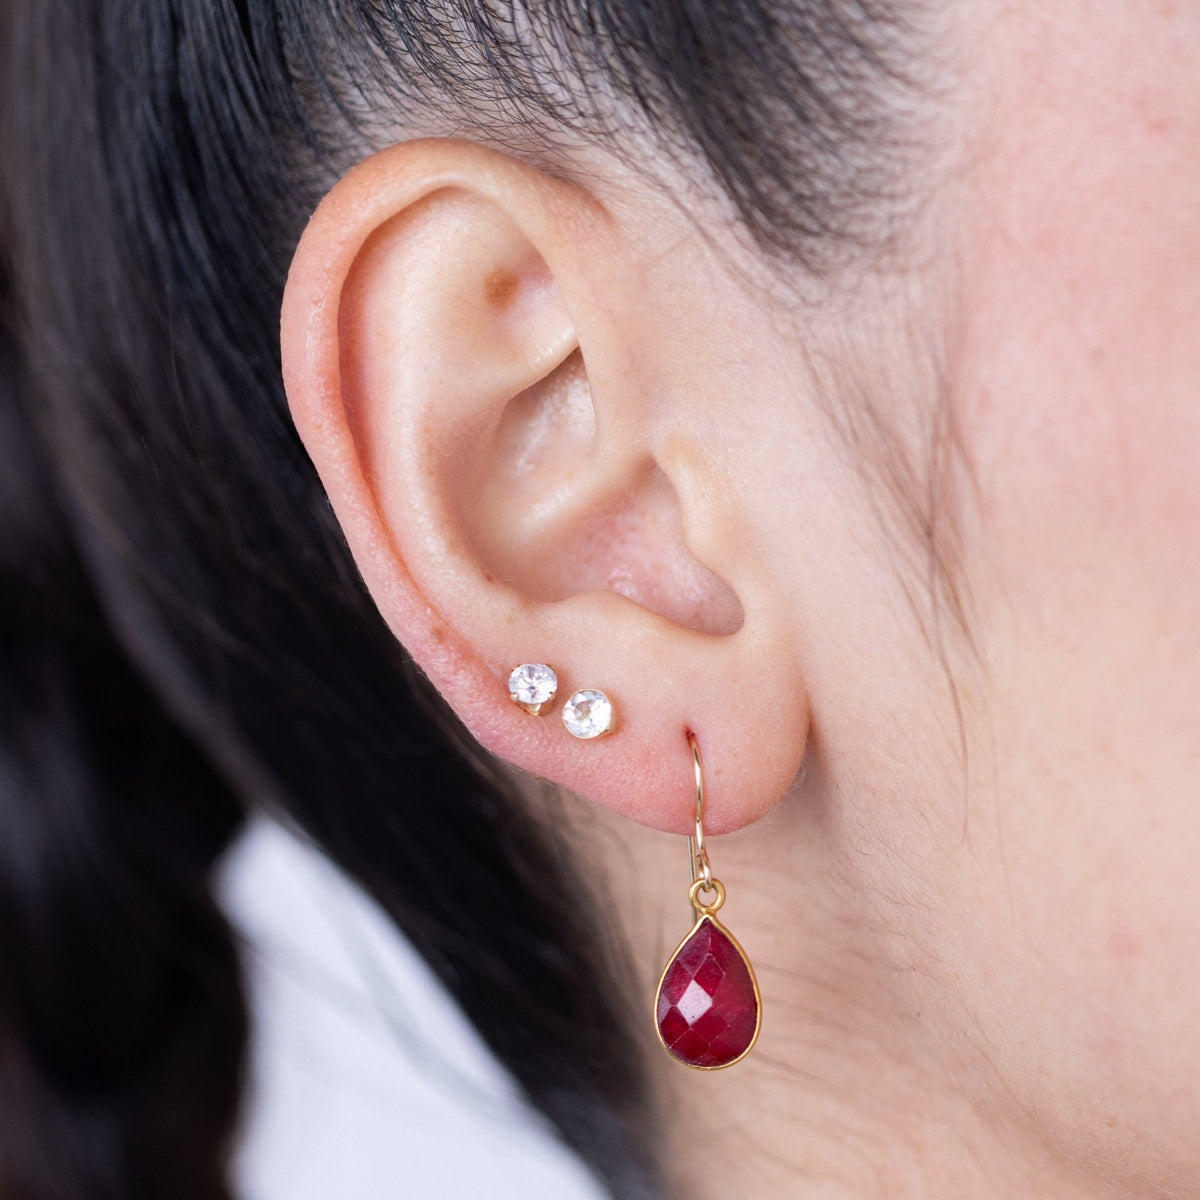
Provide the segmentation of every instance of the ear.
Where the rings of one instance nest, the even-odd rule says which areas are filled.
[[[803,758],[808,706],[769,565],[747,554],[737,497],[720,463],[721,424],[705,415],[723,399],[684,377],[646,309],[647,257],[587,192],[475,144],[421,140],[384,150],[348,174],[322,202],[296,252],[285,295],[282,324],[284,376],[292,413],[368,587],[391,628],[480,742],[505,759],[659,829],[687,832],[695,803],[687,731],[696,733],[705,757],[707,830],[730,830],[758,818],[784,795]],[[585,686],[602,689],[618,714],[614,735],[588,742],[571,737],[559,716],[568,694]],[[508,674],[523,662],[545,662],[559,672],[560,692],[550,713],[532,717],[508,699]]]

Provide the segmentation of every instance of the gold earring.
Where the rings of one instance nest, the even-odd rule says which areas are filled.
[[[754,1046],[761,1028],[762,1003],[755,972],[739,943],[715,916],[726,900],[725,887],[712,873],[703,831],[704,787],[702,761],[697,739],[689,730],[688,741],[692,752],[696,791],[695,830],[688,843],[693,878],[688,897],[696,916],[695,923],[669,960],[660,978],[655,999],[655,1022],[660,1041],[671,1056],[688,1067],[705,1070],[722,1069],[742,1060]]]

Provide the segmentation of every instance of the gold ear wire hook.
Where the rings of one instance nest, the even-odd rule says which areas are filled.
[[[725,903],[726,891],[721,881],[713,875],[706,848],[703,822],[705,802],[702,761],[697,739],[690,730],[686,734],[693,756],[696,790],[694,833],[688,840],[692,882],[687,896],[694,914],[693,926],[664,967],[655,996],[655,1020],[660,1042],[675,1060],[698,1070],[717,1070],[742,1060],[756,1043],[761,1027],[762,1000],[751,963],[736,940],[716,915]]]
[[[713,879],[711,866],[705,843],[703,827],[704,798],[704,790],[702,760],[698,742],[694,734],[690,730],[687,735],[693,758],[696,790],[695,822],[694,835],[688,838],[689,850],[693,884],[702,882],[704,891],[709,892],[713,891]]]

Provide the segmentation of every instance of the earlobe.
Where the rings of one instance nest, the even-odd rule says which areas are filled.
[[[678,435],[668,406],[645,403],[649,385],[628,364],[645,360],[644,331],[622,298],[636,294],[640,264],[591,196],[493,152],[464,142],[418,142],[383,151],[337,184],[311,223],[296,253],[283,311],[284,372],[292,412],[369,589],[393,630],[480,741],[502,757],[661,829],[684,831],[691,805],[687,732],[699,735],[711,765],[710,825],[714,833],[752,821],[780,798],[802,757],[807,709],[775,612],[751,578],[726,578],[715,530],[730,522],[714,499],[704,447]],[[589,687],[607,692],[620,714],[619,734],[585,743],[571,736],[560,721],[531,716],[507,698],[512,668],[534,660],[555,665],[566,696]],[[756,742],[782,702],[789,727],[765,761]],[[723,682],[744,674],[777,694],[749,696]]]

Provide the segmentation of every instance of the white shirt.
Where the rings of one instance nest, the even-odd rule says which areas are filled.
[[[583,1165],[558,1140],[547,1122],[522,1100],[515,1085],[421,958],[377,905],[316,849],[272,820],[257,817],[227,854],[218,877],[218,896],[241,939],[252,1024],[249,1082],[243,1127],[233,1167],[234,1190],[244,1200],[515,1200],[601,1200],[606,1195]]]

